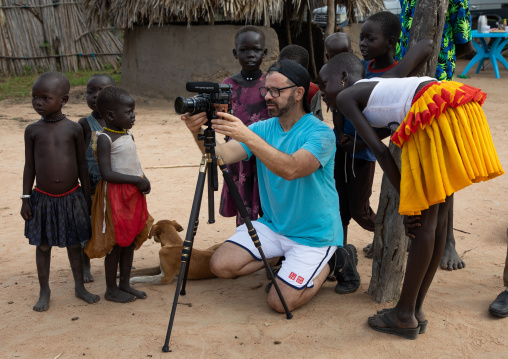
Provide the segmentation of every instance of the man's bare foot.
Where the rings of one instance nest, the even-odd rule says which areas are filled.
[[[460,257],[456,251],[455,246],[447,240],[440,264],[441,269],[450,271],[464,268],[466,264]]]
[[[120,286],[119,285],[119,289],[124,292],[129,293],[133,295],[137,298],[142,299],[146,299],[147,297],[146,293],[142,291],[135,290],[135,289],[129,286],[124,286],[126,287]]]
[[[76,297],[81,299],[88,303],[89,304],[97,303],[100,299],[100,297],[87,291],[84,287],[80,288],[75,288],[75,293]]]
[[[373,257],[373,243],[369,244],[365,247],[364,246],[363,251],[364,253],[366,258],[368,258],[372,259]]]
[[[40,296],[38,301],[33,308],[34,311],[43,312],[43,311],[47,311],[49,308],[49,302],[51,291],[49,288],[45,290],[43,289],[40,290]]]
[[[115,302],[124,303],[132,302],[136,300],[136,298],[134,295],[127,293],[117,288],[110,289],[112,290],[107,289],[104,298],[107,300]]]
[[[84,266],[83,271],[83,282],[86,283],[94,282],[94,279],[92,275],[89,267]]]

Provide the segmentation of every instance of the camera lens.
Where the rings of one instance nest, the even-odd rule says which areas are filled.
[[[191,99],[187,99],[184,97],[178,97],[175,101],[175,111],[179,114],[183,114],[187,112],[191,112],[194,108],[194,102],[192,101],[192,97]]]
[[[212,104],[206,95],[201,94],[194,97],[188,98],[182,97],[178,97],[175,101],[175,110],[178,114],[182,114],[187,113],[194,114],[202,112],[208,112]]]

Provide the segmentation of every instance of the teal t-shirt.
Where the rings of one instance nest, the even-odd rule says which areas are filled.
[[[272,118],[252,124],[248,127],[274,148],[291,155],[301,148],[307,150],[317,158],[321,165],[316,171],[307,176],[290,181],[286,180],[270,171],[261,161],[257,160],[257,167],[259,190],[263,215],[258,221],[266,225],[275,232],[301,244],[313,247],[321,247],[334,245],[343,246],[343,233],[339,210],[339,204],[338,195],[335,188],[334,173],[335,136],[331,128],[311,114],[306,114],[287,132],[283,131],[277,118]],[[250,158],[253,154],[245,144],[241,143]]]

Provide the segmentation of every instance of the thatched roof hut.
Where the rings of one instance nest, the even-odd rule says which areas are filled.
[[[241,25],[260,25],[265,34],[268,56],[261,67],[265,70],[277,58],[279,50],[279,35],[292,37],[300,31],[310,40],[316,31],[321,42],[322,32],[316,25],[314,31],[310,25],[305,29],[301,26],[305,16],[309,17],[312,9],[328,4],[323,0],[269,0],[263,1],[243,0],[83,0],[91,29],[113,26],[124,29],[124,52],[122,60],[122,86],[132,92],[157,97],[173,98],[180,95],[185,95],[185,82],[190,81],[211,81],[218,82],[239,71],[239,65],[232,55],[235,33]],[[383,5],[382,0],[337,0],[336,4],[354,4],[358,16],[363,16],[381,9]],[[277,32],[269,26],[284,21],[284,31]],[[290,31],[290,20],[293,25]]]
[[[123,49],[123,44],[120,33],[109,26],[105,28],[96,28],[95,32],[90,31],[83,5],[80,1],[25,0],[21,3],[17,0],[0,0],[0,75],[19,75],[51,70],[70,72],[82,69],[102,70],[107,65],[116,68],[120,66],[120,60]]]
[[[136,24],[149,26],[181,22],[190,24],[191,22],[212,24],[217,21],[236,22],[268,26],[273,23],[282,21],[286,17],[302,20],[305,10],[327,5],[327,0],[269,0],[265,1],[255,0],[145,0],[141,1],[131,0],[84,0],[86,8],[92,27],[101,27],[111,24],[119,28],[130,29]],[[360,17],[383,9],[383,0],[337,0],[336,5],[345,5],[351,14],[355,9],[357,14]]]

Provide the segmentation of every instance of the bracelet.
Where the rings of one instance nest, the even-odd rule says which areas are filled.
[[[31,195],[21,195],[20,198],[23,199],[27,199],[31,197]]]

